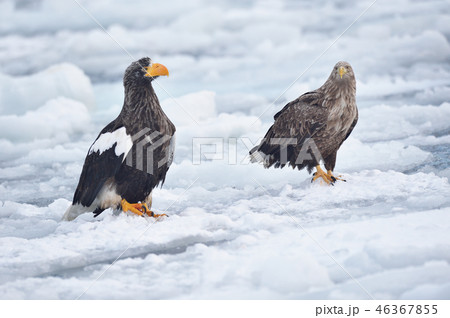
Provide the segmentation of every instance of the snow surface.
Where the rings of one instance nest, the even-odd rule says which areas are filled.
[[[154,189],[154,210],[171,216],[160,221],[107,211],[95,219],[88,213],[71,222],[59,222],[72,198],[86,154],[101,129],[119,114],[123,100],[122,75],[132,59],[93,22],[75,2],[45,1],[0,1],[0,299],[200,299],[204,298],[285,299],[450,299],[450,14],[448,1],[378,1],[340,37],[341,33],[374,1],[178,1],[94,1],[79,1],[136,60],[144,55],[167,66],[172,76],[153,82],[165,111],[177,127],[176,154],[163,188]],[[338,60],[350,61],[357,77],[358,125],[339,151],[335,170],[347,180],[330,187],[310,183],[311,176],[304,171],[265,169],[259,164],[249,164],[248,152],[270,126],[277,111],[301,93],[321,86]]]

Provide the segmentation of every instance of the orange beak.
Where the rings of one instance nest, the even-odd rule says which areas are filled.
[[[147,73],[144,75],[148,77],[165,76],[169,76],[169,72],[167,68],[163,65],[158,63],[152,63],[152,65],[148,67],[145,67]]]

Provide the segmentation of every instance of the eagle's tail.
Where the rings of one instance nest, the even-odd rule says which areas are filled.
[[[74,220],[77,216],[86,212],[89,211],[89,208],[85,207],[80,204],[71,204],[66,211],[61,220],[62,221],[70,221]]]
[[[308,153],[302,154],[308,157],[303,161],[301,150],[304,145],[304,140],[303,140],[297,144],[292,144],[291,138],[285,138],[286,140],[277,137],[277,142],[271,143],[267,141],[271,138],[265,138],[260,144],[249,151],[250,157],[250,161],[253,162],[263,163],[264,167],[268,168],[272,166],[276,168],[283,168],[287,165],[300,170],[306,167],[310,173],[320,160],[314,152],[310,153],[312,150],[307,149]],[[266,136],[271,132],[270,129]]]
[[[259,150],[260,145],[259,145],[257,146],[256,146],[249,151],[250,157],[250,161],[253,163],[263,163],[266,168],[269,166],[269,157],[271,156],[266,155],[266,154]]]

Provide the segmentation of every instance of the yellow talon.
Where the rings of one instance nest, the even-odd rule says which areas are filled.
[[[151,217],[158,218],[162,216],[168,216],[165,214],[156,214],[152,211],[151,211],[146,203],[138,203],[132,204],[128,202],[124,199],[122,199],[121,204],[122,210],[125,212],[130,211],[138,215],[142,216],[147,215]]]
[[[142,206],[143,212],[147,214],[149,216],[156,218],[158,218],[162,216],[169,216],[166,214],[156,214],[148,208],[147,204],[145,203],[143,203]]]
[[[337,176],[337,177],[333,175],[333,174],[331,170],[328,170],[327,173],[328,177],[333,181],[331,182],[334,182],[338,180],[346,182],[346,180],[342,178],[342,175]]]
[[[327,170],[327,173],[326,173],[321,169],[320,165],[317,165],[316,168],[317,172],[315,172],[311,181],[312,182],[318,179],[318,178],[322,178],[328,185],[334,185],[334,183],[338,180],[346,182],[347,181],[341,177],[343,176],[340,175],[336,177],[337,176],[334,176],[331,170]]]
[[[125,212],[130,211],[138,215],[143,216],[143,214],[139,209],[137,206],[141,204],[132,204],[128,202],[124,199],[122,199],[121,204],[122,210]]]
[[[312,182],[318,179],[318,178],[322,178],[327,184],[331,184],[333,182],[332,180],[327,173],[326,173],[321,169],[320,165],[317,165],[316,168],[317,171],[314,174],[313,178],[311,182]]]

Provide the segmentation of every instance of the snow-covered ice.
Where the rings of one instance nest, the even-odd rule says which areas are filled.
[[[105,28],[109,35],[102,31],[74,1],[0,1],[0,299],[325,299],[450,299],[450,14],[447,0],[376,2],[344,33],[345,29],[374,1],[177,1],[94,1],[79,1]],[[176,153],[163,188],[155,189],[153,206],[157,212],[166,212],[171,216],[160,221],[107,211],[94,219],[91,213],[82,215],[72,222],[60,221],[72,198],[86,154],[101,129],[119,114],[123,99],[122,74],[131,61],[129,54],[137,59],[145,55],[167,66],[171,76],[153,82],[162,106],[177,128]],[[249,164],[247,153],[273,122],[273,115],[288,101],[322,84],[338,60],[350,61],[357,77],[358,125],[339,151],[335,170],[347,180],[330,187],[310,183],[311,177],[304,171],[265,169],[259,164]],[[126,49],[125,53],[112,37]]]

